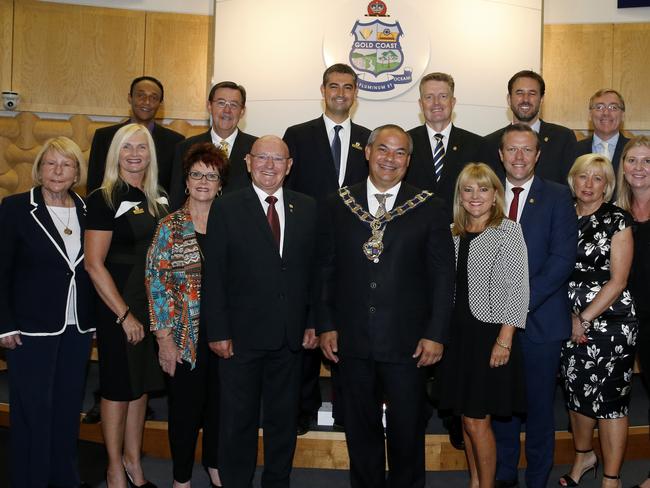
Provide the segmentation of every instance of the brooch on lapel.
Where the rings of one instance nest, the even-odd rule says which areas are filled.
[[[358,150],[362,150],[363,149],[360,143],[359,142],[355,142],[355,143],[351,145],[351,147]]]
[[[528,201],[528,203],[533,204],[535,203],[535,199],[534,198],[530,198]]]
[[[293,204],[289,203],[289,212],[292,213],[294,208]]]
[[[549,141],[549,137],[547,136],[544,137],[544,142],[548,142]]]
[[[457,146],[453,146],[452,149],[453,151],[457,151],[458,147],[457,149]]]
[[[133,214],[136,215],[144,213],[144,210],[137,205],[133,208]]]

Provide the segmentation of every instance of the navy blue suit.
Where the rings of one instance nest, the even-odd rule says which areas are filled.
[[[577,248],[577,218],[568,187],[538,177],[534,177],[520,220],[528,252],[530,287],[530,303],[525,331],[517,334],[523,352],[526,383],[527,402],[526,431],[526,456],[527,460],[526,483],[527,488],[545,488],[552,467],[555,438],[554,411],[554,397],[562,342],[571,335],[570,307],[568,297],[568,279],[575,265]],[[517,478],[517,466],[519,462],[521,418],[514,417],[506,421],[494,420],[493,427],[497,443],[497,480],[512,480]]]
[[[7,352],[9,371],[11,439],[11,486],[15,488],[54,486],[79,486],[77,442],[86,366],[89,355],[93,328],[91,313],[95,292],[83,264],[83,233],[85,226],[85,204],[78,195],[71,193],[81,230],[81,236],[72,234],[68,239],[81,239],[81,249],[75,258],[68,258],[63,241],[44,202],[41,188],[37,187],[27,192],[5,198],[0,208],[0,306],[3,311],[0,317],[0,337],[19,334],[23,344]],[[68,325],[68,295],[74,283],[76,290],[76,325]]]

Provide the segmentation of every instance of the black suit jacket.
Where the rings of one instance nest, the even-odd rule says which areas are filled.
[[[283,138],[288,145],[290,154],[293,159],[293,165],[287,180],[287,187],[314,197],[319,202],[323,201],[327,195],[338,190],[339,186],[333,160],[329,141],[323,116],[313,120],[290,127],[286,131]],[[364,150],[371,130],[351,122],[351,132],[346,171],[343,186],[349,186],[364,180],[369,173]]]
[[[431,145],[426,126],[422,125],[408,131],[413,140],[413,151],[411,155],[410,164],[405,178],[406,182],[416,187],[434,192],[439,197],[445,200],[449,211],[451,212],[456,181],[465,164],[469,162],[479,162],[482,153],[483,137],[452,125],[447,148],[443,160],[443,167],[440,180],[436,182]]]
[[[615,174],[617,173],[623,149],[625,145],[630,139],[626,137],[620,132],[613,157],[611,161],[614,169]],[[577,142],[577,157],[586,154],[592,153],[593,135],[591,137],[581,140]]]
[[[325,247],[318,254],[323,257],[321,301],[317,318],[318,333],[334,330],[338,332],[339,355],[366,359],[370,357],[379,361],[408,363],[414,360],[412,356],[420,339],[424,338],[443,343],[447,341],[453,299],[455,275],[455,260],[453,243],[444,203],[441,199],[433,197],[418,207],[388,223],[384,235],[384,249],[377,263],[368,260],[362,250],[362,245],[371,235],[370,228],[348,209],[338,194],[332,194],[327,198],[321,227],[328,235],[320,240]],[[368,209],[366,181],[350,187],[351,194],[364,209]],[[397,195],[395,205],[400,205],[417,194],[420,190],[403,182]]]
[[[230,192],[250,186],[250,179],[244,158],[250,151],[253,144],[257,139],[257,137],[243,132],[239,130],[232,148],[229,160],[230,164],[229,174],[227,182],[223,187],[224,193]],[[181,207],[186,200],[185,189],[186,187],[183,175],[183,158],[192,145],[199,143],[212,142],[211,131],[208,131],[189,138],[178,144],[175,149],[172,172],[170,194],[171,210],[173,211]]]
[[[234,352],[245,350],[276,350],[286,345],[293,351],[301,350],[304,331],[313,298],[312,286],[315,273],[316,203],[311,197],[284,189],[285,228],[283,255],[280,255],[261,204],[254,189],[250,186],[214,200],[208,221],[206,243],[204,248],[205,262],[202,292],[201,320],[206,324],[208,342],[232,339]]]
[[[81,248],[77,256],[71,259],[67,255],[64,243],[46,206],[40,185],[27,192],[6,197],[0,207],[0,254],[3,258],[0,262],[0,305],[3,311],[0,317],[0,336],[18,332],[27,335],[56,335],[64,332],[67,324],[67,312],[68,294],[73,283],[76,283],[76,313],[78,320],[77,329],[82,332],[94,332],[94,287],[84,267],[83,239],[85,227],[86,207],[80,196],[70,191],[81,230]]]
[[[577,142],[574,132],[566,127],[546,122],[542,120],[539,132],[541,154],[535,169],[535,174],[545,179],[567,185],[567,175],[577,156]],[[505,172],[498,151],[505,127],[485,136],[484,162],[490,165],[501,179],[505,179]]]
[[[106,160],[109,148],[115,134],[119,129],[132,122],[127,121],[123,123],[102,128],[96,130],[93,139],[90,151],[88,166],[87,189],[87,194],[100,187],[103,180]],[[169,194],[172,165],[175,145],[184,139],[183,135],[156,123],[152,132],[158,165],[158,183]]]

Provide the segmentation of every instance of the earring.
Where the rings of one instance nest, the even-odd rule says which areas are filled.
[[[222,189],[221,188],[217,191],[216,196],[221,196],[223,193]]]
[[[186,194],[184,195],[189,195],[190,193],[188,188],[186,186],[184,193]]]

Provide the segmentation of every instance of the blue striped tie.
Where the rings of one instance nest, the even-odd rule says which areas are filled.
[[[443,134],[438,133],[433,136],[436,140],[436,144],[433,151],[433,158],[436,181],[437,182],[439,181],[441,176],[443,165],[443,160],[445,153],[443,141]]]

